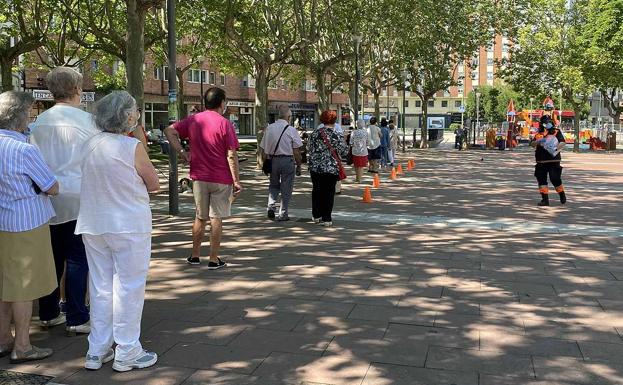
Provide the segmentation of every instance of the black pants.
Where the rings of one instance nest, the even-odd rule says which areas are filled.
[[[89,313],[86,303],[86,296],[88,273],[88,265],[84,246],[81,235],[74,235],[76,221],[71,221],[66,223],[50,226],[51,240],[56,270],[57,282],[60,282],[64,269],[65,261],[67,265],[65,281],[66,311],[67,326],[75,326],[83,324],[89,321]],[[47,321],[56,318],[60,312],[59,304],[60,292],[58,286],[52,293],[39,299],[39,316],[42,321]]]
[[[562,184],[562,172],[563,168],[561,167],[559,162],[555,162],[551,163],[537,163],[535,167],[535,171],[534,176],[536,177],[539,187],[544,186],[548,186],[548,176],[552,184],[555,188],[559,188]]]
[[[332,220],[331,214],[333,209],[336,183],[338,180],[338,176],[333,174],[310,172],[313,186],[312,191],[312,212],[313,218],[320,218],[324,222],[331,222]]]

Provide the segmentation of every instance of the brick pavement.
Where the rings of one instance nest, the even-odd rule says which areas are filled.
[[[154,198],[154,246],[143,320],[143,344],[161,354],[158,365],[150,369],[115,374],[109,365],[94,373],[81,369],[86,348],[86,337],[66,338],[58,328],[47,332],[33,326],[33,342],[56,349],[52,358],[28,365],[9,365],[6,358],[0,359],[0,369],[45,375],[62,384],[144,384],[365,385],[425,384],[430,385],[536,385],[623,384],[623,279],[622,181],[621,154],[565,154],[565,179],[570,201],[567,206],[538,209],[530,152],[455,152],[431,150],[416,152],[417,169],[395,183],[383,180],[382,188],[374,191],[375,204],[359,203],[362,187],[347,183],[335,206],[342,214],[331,229],[318,227],[308,222],[309,178],[298,179],[292,208],[297,217],[287,223],[268,222],[263,215],[266,181],[245,163],[245,193],[237,203],[238,214],[226,222],[223,253],[231,266],[215,272],[182,263],[190,248],[191,197],[183,195],[181,216],[169,219],[162,209],[164,196]],[[405,222],[405,215],[419,220]]]

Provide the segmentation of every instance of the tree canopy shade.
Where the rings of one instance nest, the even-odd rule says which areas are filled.
[[[603,96],[610,115],[618,123],[623,109],[618,103],[616,96],[623,88],[623,0],[589,0],[584,8],[585,22],[578,39],[583,51],[583,69],[589,81],[596,86]]]
[[[575,123],[575,139],[574,150],[579,151],[579,119],[593,89],[590,80],[585,71],[585,62],[586,52],[579,37],[587,26],[584,14],[587,0],[575,0],[568,7],[567,0],[533,0],[527,16],[534,22],[520,29],[516,45],[510,49],[512,60],[508,61],[508,66],[502,73],[517,91],[529,95],[549,94],[553,97],[561,93],[566,106],[574,110],[576,116]]]
[[[0,4],[0,70],[2,82],[2,91],[13,90],[12,70],[14,64],[20,55],[32,52],[43,45],[46,35],[52,33],[53,20],[59,4],[54,0],[13,0],[9,1],[3,0]]]

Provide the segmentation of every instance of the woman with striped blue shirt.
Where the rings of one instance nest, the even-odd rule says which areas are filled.
[[[32,301],[50,293],[57,287],[48,222],[55,214],[48,195],[58,195],[59,185],[37,148],[27,142],[27,138],[24,133],[29,122],[29,113],[34,102],[33,97],[29,93],[9,91],[0,94],[0,180],[0,357],[10,355],[11,364],[42,359],[52,355],[52,349],[41,348],[31,345],[29,337],[30,320],[32,315]],[[15,338],[11,332],[11,319],[15,325]]]

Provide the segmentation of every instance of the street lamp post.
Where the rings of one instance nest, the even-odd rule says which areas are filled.
[[[533,103],[535,99],[534,97],[530,97],[530,113],[532,113],[533,107]]]
[[[359,82],[360,78],[359,63],[359,47],[362,39],[361,35],[357,34],[352,36],[352,40],[355,45],[355,71],[356,69],[355,77],[355,83],[354,102],[355,106],[354,107],[354,114],[355,126],[358,119],[359,97]]]
[[[401,122],[403,134],[402,143],[402,149],[403,153],[406,152],[406,86],[408,73],[405,69],[402,72],[403,83],[402,104],[403,108],[402,109]]]
[[[474,133],[473,144],[476,145],[476,136],[480,129],[479,114],[479,102],[481,94],[480,91],[477,90],[475,94],[476,98],[476,107],[477,113],[476,122],[476,126],[474,130]]]
[[[175,0],[168,0],[167,3],[168,55],[169,59],[168,68],[169,72],[168,77],[168,119],[170,124],[178,120],[177,101],[176,64],[176,38],[175,15]],[[169,145],[169,215],[177,215],[179,212],[178,168],[177,154]]]

